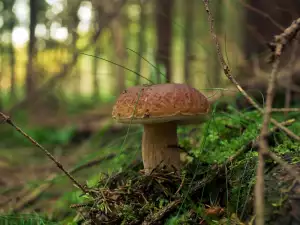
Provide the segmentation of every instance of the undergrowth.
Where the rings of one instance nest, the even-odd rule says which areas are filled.
[[[78,191],[69,192],[65,191],[55,203],[55,210],[47,218],[61,224],[70,224],[89,223],[96,220],[101,225],[105,220],[109,224],[141,224],[143,221],[148,224],[240,224],[253,218],[252,203],[253,199],[252,190],[255,180],[255,172],[257,160],[257,147],[248,144],[256,139],[261,125],[261,115],[256,111],[240,112],[233,106],[228,106],[224,112],[213,112],[211,119],[201,126],[178,126],[179,143],[182,148],[182,162],[184,166],[180,178],[174,174],[164,174],[158,170],[147,176],[140,172],[142,168],[141,157],[141,142],[142,128],[130,127],[117,134],[109,134],[109,127],[94,135],[88,142],[86,148],[95,149],[79,159],[79,166],[98,157],[116,153],[110,160],[105,160],[95,167],[80,172],[76,176],[83,177],[90,191],[90,195],[83,195]],[[282,188],[287,189],[291,179],[286,178],[274,163],[267,160],[267,166],[266,187],[273,187],[265,194],[268,198],[269,220],[272,221],[274,211],[278,215],[287,202],[287,193],[281,191]],[[280,131],[271,134],[268,140],[272,150],[292,164],[296,165],[300,164],[300,144],[292,140]],[[27,132],[36,139],[48,144],[61,145],[68,143],[72,136],[73,129],[65,129],[60,131],[43,129],[32,129]],[[285,118],[279,113],[272,115],[279,121],[300,117],[297,113],[291,113],[289,117]],[[285,185],[279,187],[276,176],[268,175],[274,173],[289,182]],[[295,132],[300,132],[300,124],[296,122],[289,128]],[[228,159],[243,149],[242,153],[232,161],[228,163]],[[63,187],[62,177],[56,180],[55,185]],[[23,138],[11,136],[12,141],[20,140]],[[54,136],[49,136],[50,132]],[[72,205],[72,210],[68,207]]]
[[[179,127],[178,132],[181,147],[185,150],[184,167],[181,178],[171,173],[167,175],[155,170],[149,177],[138,171],[142,168],[142,164],[134,168],[128,167],[109,176],[103,174],[97,184],[89,186],[92,194],[83,196],[84,203],[72,206],[80,212],[78,219],[90,224],[140,224],[144,221],[145,224],[197,224],[205,222],[205,224],[220,224],[224,223],[235,224],[241,224],[240,220],[252,220],[252,190],[254,182],[257,158],[256,148],[248,144],[257,138],[261,122],[261,115],[256,111],[239,113],[234,107],[229,107],[226,113],[217,113],[203,126],[197,126]],[[275,132],[270,135],[270,146],[283,157],[290,156],[292,164],[299,163],[299,150],[300,145],[279,132]],[[233,161],[224,166],[224,162],[244,147],[245,148],[242,154]],[[268,207],[272,207],[276,204],[271,201]],[[296,125],[291,128],[296,130],[300,127]],[[270,171],[275,166],[270,162]]]

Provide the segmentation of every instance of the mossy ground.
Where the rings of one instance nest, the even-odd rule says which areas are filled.
[[[211,119],[201,127],[197,126],[182,127],[178,129],[180,144],[185,151],[184,167],[180,177],[172,173],[166,173],[156,169],[151,175],[147,176],[142,173],[142,162],[123,168],[121,172],[117,172],[110,175],[102,175],[98,182],[90,187],[90,194],[82,196],[84,203],[72,206],[78,211],[77,221],[88,224],[242,224],[251,221],[253,217],[252,203],[253,199],[252,191],[255,180],[255,173],[257,162],[257,148],[252,144],[259,133],[262,117],[257,111],[241,112],[229,106],[225,112],[219,113],[213,111]],[[273,187],[266,192],[268,219],[268,224],[274,224],[274,218],[295,218],[288,212],[282,213],[283,206],[291,207],[289,193],[287,189],[292,183],[293,179],[284,173],[282,169],[271,161],[267,159],[266,170],[266,187]],[[272,150],[298,168],[300,163],[300,144],[292,140],[280,131],[269,134],[269,143]],[[285,119],[281,114],[273,115],[280,121],[300,116],[295,113]],[[295,123],[289,128],[298,134],[300,130],[300,123]],[[228,159],[239,152],[233,160]],[[280,186],[278,180],[284,180]],[[300,203],[296,202],[293,207]],[[285,187],[285,192],[281,189]]]
[[[82,195],[81,191],[75,189],[65,177],[60,175],[56,167],[39,151],[20,135],[8,127],[3,126],[1,133],[2,141],[7,135],[9,142],[1,141],[0,162],[2,180],[14,183],[13,174],[22,180],[21,184],[0,190],[0,197],[18,196],[20,191],[25,188],[29,193],[39,191],[40,186],[45,184],[44,178],[49,176],[49,172],[59,174],[52,182],[49,188],[39,194],[35,199],[24,206],[18,213],[30,213],[35,212],[42,216],[39,221],[32,224],[88,224],[100,218],[99,224],[136,224],[237,224],[248,223],[253,217],[253,189],[257,160],[257,148],[253,143],[260,131],[262,119],[261,115],[256,111],[242,111],[232,105],[223,108],[213,107],[211,119],[201,126],[178,126],[179,143],[182,148],[183,166],[180,178],[172,174],[166,174],[159,170],[154,171],[150,176],[146,176],[142,173],[141,150],[142,127],[132,126],[114,129],[109,125],[94,135],[89,139],[79,143],[71,143],[74,135],[74,128],[68,128],[58,131],[50,129],[29,129],[25,125],[17,123],[21,127],[42,145],[50,149],[56,146],[51,152],[57,157],[59,156],[66,168],[77,171],[74,176],[81,183],[86,183],[92,193],[88,195]],[[299,185],[291,188],[293,180],[284,170],[267,158],[265,175],[266,185],[266,215],[268,224],[292,224],[293,219],[297,216],[299,202],[291,198],[299,195]],[[299,169],[300,155],[300,144],[294,141],[278,130],[274,130],[268,137],[271,150]],[[288,126],[296,134],[300,133],[299,113],[295,112],[284,118],[283,113],[275,113],[271,115],[280,122],[292,119],[296,121]],[[96,164],[80,169],[85,164],[98,159],[104,159]],[[47,222],[44,217],[53,223]],[[20,146],[26,147],[25,151]],[[12,147],[16,144],[17,149]]]

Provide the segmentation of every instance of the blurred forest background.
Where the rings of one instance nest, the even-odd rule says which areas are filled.
[[[99,149],[99,143],[92,147],[83,146],[82,141],[110,125],[110,130],[97,136],[95,140],[115,141],[119,131],[124,135],[110,119],[112,106],[116,97],[127,87],[142,84],[170,82],[188,83],[204,92],[208,97],[213,96],[217,88],[227,88],[228,84],[217,59],[215,47],[211,40],[206,13],[201,0],[77,0],[0,0],[0,110],[11,115],[15,122],[43,145],[47,146],[68,167],[73,166],[89,153],[89,159],[96,157],[95,149]],[[266,63],[267,45],[274,35],[278,34],[294,20],[300,16],[300,0],[211,0],[210,4],[215,16],[215,27],[222,46],[222,50],[234,74],[240,82],[247,83],[264,73],[270,68]],[[7,210],[7,203],[31,180],[44,180],[58,170],[40,153],[18,134],[3,124],[0,129],[0,205]],[[47,199],[47,204],[29,207],[28,211],[38,211],[43,208],[55,210],[49,199],[56,201],[60,193],[59,186]],[[23,210],[28,202],[11,203],[16,212]],[[117,152],[117,148],[112,152],[111,148],[98,153],[97,157],[108,153]],[[290,73],[297,74],[297,65]],[[103,171],[110,166],[105,165]],[[291,57],[287,55],[286,62]]]
[[[224,87],[224,80],[208,30],[207,18],[201,1],[191,0],[187,2],[178,0],[148,1],[118,1],[38,0],[0,0],[0,35],[1,39],[0,52],[1,109],[12,112],[29,107],[34,110],[33,119],[37,120],[42,116],[42,123],[46,123],[46,117],[59,121],[60,116],[73,107],[81,110],[112,101],[125,87],[152,82],[157,83],[168,81],[175,82],[186,82],[200,89]],[[297,0],[281,1],[271,1],[274,7],[270,7],[267,1],[224,0],[210,2],[214,11],[217,32],[227,59],[235,74],[241,77],[248,78],[256,73],[253,63],[263,63],[264,58],[259,56],[266,51],[266,43],[299,15],[300,4]]]

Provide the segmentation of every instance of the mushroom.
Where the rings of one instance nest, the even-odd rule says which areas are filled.
[[[118,98],[113,108],[112,116],[117,122],[127,124],[142,124],[144,129],[142,140],[142,156],[145,174],[149,174],[154,169],[160,165],[164,165],[166,169],[180,171],[180,153],[178,148],[177,125],[199,124],[206,120],[209,111],[210,105],[206,97],[196,89],[185,84],[169,83],[164,84],[158,84],[152,85],[131,87],[124,91]]]

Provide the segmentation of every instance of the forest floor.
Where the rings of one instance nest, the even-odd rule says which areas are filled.
[[[253,188],[257,159],[257,148],[256,141],[262,121],[261,115],[256,111],[239,110],[234,106],[228,105],[224,111],[213,110],[211,119],[201,126],[178,127],[178,132],[182,154],[183,169],[181,178],[172,173],[166,174],[158,170],[146,177],[142,172],[141,153],[140,148],[142,131],[141,127],[135,126],[130,127],[116,126],[106,117],[101,117],[103,129],[86,134],[80,130],[68,127],[59,130],[55,128],[23,128],[36,140],[47,148],[81,184],[85,184],[94,195],[83,195],[42,152],[10,127],[3,125],[1,132],[0,171],[0,211],[2,215],[6,214],[18,218],[25,213],[44,218],[57,224],[83,224],[98,221],[98,224],[250,224],[254,217],[252,206],[253,200]],[[293,178],[274,162],[267,160],[265,173],[266,187],[266,216],[268,224],[299,224],[300,188]],[[300,170],[300,145],[274,127],[268,138],[272,150],[295,168]],[[294,112],[285,117],[280,113],[272,114],[279,122],[288,121],[288,127],[296,133],[300,133],[299,113]]]

